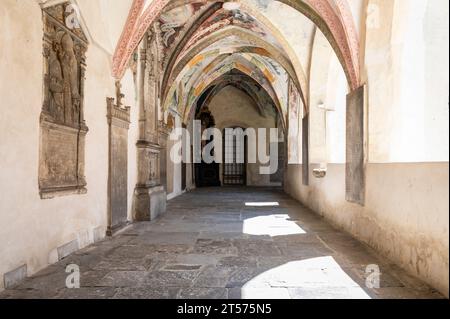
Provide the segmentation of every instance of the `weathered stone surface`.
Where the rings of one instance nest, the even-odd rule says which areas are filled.
[[[134,224],[120,234],[99,242],[67,257],[14,287],[0,294],[0,298],[112,298],[124,299],[201,298],[257,299],[284,298],[442,298],[442,296],[417,279],[410,276],[346,234],[339,232],[313,213],[281,193],[274,191],[226,188],[217,190],[207,189],[184,195],[170,202],[167,214],[157,221]],[[278,201],[281,207],[269,209],[271,214],[288,214],[291,220],[296,221],[306,233],[276,236],[264,235],[253,235],[228,231],[227,221],[219,218],[215,232],[207,232],[201,213],[206,214],[209,221],[216,214],[220,215],[222,202],[236,211],[245,209],[247,214],[265,216],[269,210],[244,207],[244,202],[249,201]],[[66,267],[70,264],[77,264],[80,268],[81,289],[70,290],[66,288]],[[366,288],[366,267],[372,264],[380,265],[380,289]],[[187,221],[180,217],[190,214],[191,218]],[[197,209],[193,208],[204,203],[204,207]]]
[[[145,188],[143,187],[136,189],[136,206],[135,219],[138,221],[151,221],[156,219],[161,214],[165,213],[167,205],[167,195],[162,186],[155,186],[157,187]]]
[[[297,299],[369,299],[369,296],[361,289],[357,287],[322,287],[314,288],[308,287],[306,288],[289,288],[288,291],[291,299]]]
[[[309,114],[307,114],[303,117],[302,122],[302,176],[302,184],[308,187],[309,183],[309,146],[310,142],[309,139],[310,131],[310,126],[309,124],[310,118]]]
[[[16,269],[4,274],[4,287],[7,289],[14,287],[25,279],[27,275],[27,265],[25,264]]]
[[[66,289],[63,289],[58,297],[58,298],[63,299],[110,299],[115,296],[117,292],[117,288],[107,287],[97,287],[93,288]]]
[[[363,86],[348,94],[347,99],[346,142],[346,197],[347,201],[356,203],[364,206],[365,200],[365,147],[364,124],[365,91],[365,87]]]
[[[228,293],[227,289],[223,288],[189,288],[185,289],[182,289],[179,294],[178,297],[181,299],[227,299],[228,297]]]
[[[105,287],[138,287],[144,285],[148,273],[144,271],[113,271],[109,273],[99,282],[98,286]]]
[[[200,270],[202,266],[200,265],[195,265],[177,264],[171,264],[173,265],[169,265],[165,266],[163,270],[172,271],[193,271]]]
[[[239,267],[256,267],[257,265],[256,258],[252,257],[240,256],[230,256],[222,258],[218,261],[218,266]]]
[[[257,241],[242,239],[244,240],[234,240],[233,245],[237,247],[239,255],[248,256],[280,256],[281,252],[279,248],[272,242],[261,241]]]
[[[181,271],[157,271],[149,273],[145,280],[145,285],[152,287],[190,287],[195,279],[196,279],[200,271],[187,271],[183,270]]]
[[[180,228],[180,232],[151,232],[143,234],[137,237],[130,242],[132,244],[176,244],[193,245],[196,241],[200,233],[192,232],[182,232]]]
[[[61,260],[75,252],[79,249],[79,247],[78,240],[74,240],[70,242],[57,248],[58,255],[58,259]]]
[[[140,288],[133,288],[127,287],[125,288],[119,288],[113,299],[176,299],[178,295],[180,288],[163,288],[159,287],[155,288],[146,287]]]
[[[254,278],[258,276],[262,271],[262,270],[256,268],[242,267],[234,270],[231,275],[227,284],[227,288],[239,287],[243,287],[245,285]]]
[[[94,268],[100,270],[107,270],[130,271],[145,271],[149,269],[151,262],[150,260],[143,258],[134,259],[132,258],[125,258],[121,259],[105,259],[99,262]]]
[[[190,251],[191,253],[202,254],[226,255],[237,255],[237,248],[232,245],[231,241],[225,240],[216,240],[202,239],[198,239],[194,247]]]
[[[182,254],[184,255],[178,255],[176,258],[176,262],[188,264],[192,264],[211,265],[215,265],[219,262],[216,256],[197,254],[186,254],[188,255]]]
[[[124,96],[120,91],[120,82],[116,82],[116,87],[117,91],[116,104],[114,104],[114,98],[107,98],[107,116],[109,128],[109,167],[108,190],[108,235],[112,235],[112,233],[122,226],[126,224],[128,213],[128,132],[130,121],[130,107],[126,107],[121,104],[121,100]]]
[[[44,39],[43,49],[44,61],[44,100],[40,119],[41,125],[39,166],[39,186],[41,198],[45,199],[68,194],[86,194],[86,180],[84,174],[84,152],[85,138],[88,131],[84,119],[84,81],[86,65],[85,64],[88,41],[81,28],[67,27],[64,13],[70,3],[67,2],[43,9]]]

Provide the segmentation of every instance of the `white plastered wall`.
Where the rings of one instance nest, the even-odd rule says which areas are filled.
[[[111,59],[116,42],[127,15],[127,9],[105,7],[105,0],[78,0],[83,22],[91,42],[87,54],[87,68],[85,86],[85,117],[89,130],[86,139],[85,155],[87,186],[88,194],[61,197],[42,201],[39,196],[38,179],[39,135],[40,130],[39,121],[43,99],[43,65],[42,44],[43,30],[41,8],[36,1],[3,0],[0,5],[0,93],[4,105],[0,117],[0,194],[0,276],[26,263],[29,276],[57,260],[56,248],[77,239],[80,248],[92,243],[95,237],[104,235],[107,223],[108,135],[106,113],[106,97],[115,97],[114,80],[111,76]],[[132,76],[128,71],[122,82],[126,105],[131,105],[132,121],[129,136],[129,207],[131,210],[133,189],[136,182],[136,155],[135,142],[137,134],[137,112]],[[126,0],[120,5],[129,8],[132,0]],[[4,283],[0,279],[0,291]]]
[[[302,165],[289,165],[285,188],[288,193],[301,201],[340,228],[345,230],[367,243],[404,268],[448,296],[449,227],[448,200],[449,185],[448,150],[448,2],[443,0],[399,0],[395,1],[369,0],[368,4],[366,22],[362,24],[361,41],[363,68],[363,82],[367,83],[368,161],[366,168],[366,203],[364,207],[346,202],[345,197],[345,113],[345,86],[341,85],[343,76],[342,70],[336,74],[331,67],[328,71],[328,87],[325,99],[326,105],[338,107],[332,112],[327,112],[326,121],[312,122],[310,137],[313,143],[310,172],[326,158],[327,176],[321,180],[310,175],[310,187],[302,186]],[[313,83],[317,74],[311,73],[311,92],[315,91],[320,83]],[[312,104],[310,113],[318,112]]]

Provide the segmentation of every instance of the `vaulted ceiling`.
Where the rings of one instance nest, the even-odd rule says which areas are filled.
[[[273,102],[285,122],[287,115],[289,81],[298,90],[306,112],[308,107],[308,77],[314,34],[317,28],[323,32],[341,62],[351,88],[359,86],[359,74],[358,41],[353,19],[346,0],[311,0],[295,1],[291,0],[275,1],[260,0],[224,1],[188,0],[135,0],[132,7],[113,60],[113,75],[119,79],[125,70],[127,62],[148,29],[153,26],[160,34],[164,55],[162,63],[164,72],[161,78],[161,101],[164,108],[175,108],[186,120],[199,97],[213,85],[219,87],[218,83],[228,83],[232,69],[238,71],[243,77],[256,83]],[[291,21],[284,27],[282,17],[274,19],[273,13],[277,11]],[[292,41],[292,34],[288,40],[289,32],[298,34],[298,40]],[[250,96],[255,95],[249,88],[240,85]]]

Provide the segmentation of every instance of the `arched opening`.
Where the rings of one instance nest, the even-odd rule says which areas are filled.
[[[31,1],[1,0],[0,9],[0,95],[5,106],[0,117],[0,193],[0,225],[8,225],[0,233],[0,300],[4,296],[34,297],[195,298],[433,298],[448,294],[448,0],[116,0],[47,0]],[[67,264],[74,272],[69,277],[81,275],[80,287],[66,279]],[[35,278],[19,282],[43,269]]]
[[[247,166],[248,162],[247,153],[247,146],[248,140],[244,133],[244,128],[240,127],[230,127],[225,129],[222,131],[223,137],[223,145],[224,153],[223,151],[224,158],[222,178],[224,186],[243,186],[247,185]],[[232,133],[229,131],[231,130],[235,131]]]

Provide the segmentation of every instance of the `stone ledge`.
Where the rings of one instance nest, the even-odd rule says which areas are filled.
[[[27,276],[27,265],[25,264],[9,272],[4,274],[4,285],[5,289],[9,289],[12,288],[22,282]]]
[[[42,189],[40,191],[40,195],[41,199],[45,200],[46,199],[52,199],[56,197],[61,197],[71,195],[82,195],[87,194],[87,188],[83,186],[84,187],[80,187],[75,186],[75,187],[54,188]]]
[[[161,214],[165,213],[167,204],[167,195],[165,190],[163,186],[155,186],[157,187],[145,188],[136,188],[135,192],[136,206],[135,215],[134,217],[136,221],[150,221],[155,219]]]

